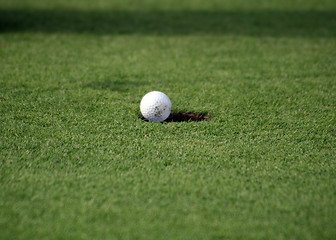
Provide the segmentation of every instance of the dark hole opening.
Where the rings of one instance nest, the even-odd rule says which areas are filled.
[[[162,122],[195,122],[204,121],[208,121],[212,118],[209,116],[204,115],[206,114],[187,113],[177,112],[179,113],[171,113],[169,117],[164,121]],[[147,121],[145,118],[141,117],[142,120]]]

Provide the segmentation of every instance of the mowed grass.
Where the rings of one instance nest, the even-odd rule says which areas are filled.
[[[58,1],[16,0],[0,3],[0,239],[250,239],[335,239],[336,235],[336,19],[336,4],[332,1],[237,1],[120,1]],[[211,121],[152,124],[141,120],[139,105],[142,96],[153,90],[164,91],[173,102],[173,112],[196,113],[211,116]]]

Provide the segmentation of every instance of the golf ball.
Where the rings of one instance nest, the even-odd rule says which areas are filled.
[[[142,114],[144,118],[152,122],[161,122],[168,118],[171,112],[171,107],[172,105],[170,100],[168,96],[165,94],[159,91],[154,91],[147,93],[142,99],[140,105],[140,109]]]

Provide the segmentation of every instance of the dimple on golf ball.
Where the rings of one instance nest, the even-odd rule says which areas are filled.
[[[142,114],[144,118],[151,122],[161,122],[167,119],[169,116],[171,112],[171,107],[172,105],[170,100],[168,96],[165,94],[159,91],[154,91],[147,93],[142,99],[140,105],[140,109]]]

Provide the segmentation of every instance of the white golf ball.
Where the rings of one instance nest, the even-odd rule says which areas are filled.
[[[161,122],[168,118],[171,112],[171,107],[172,105],[170,100],[168,96],[165,94],[159,91],[154,91],[147,93],[142,99],[140,105],[140,109],[143,116],[143,117],[152,122]]]

